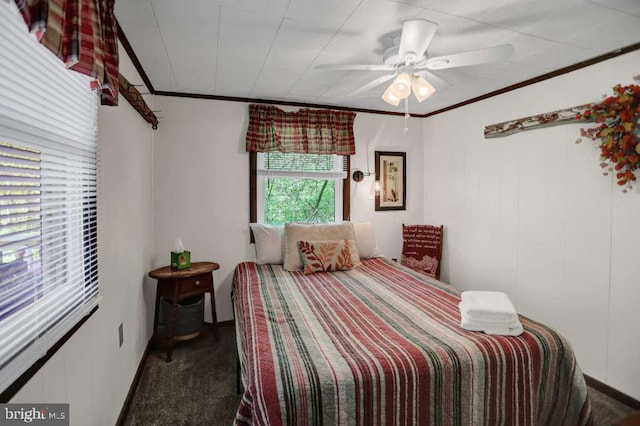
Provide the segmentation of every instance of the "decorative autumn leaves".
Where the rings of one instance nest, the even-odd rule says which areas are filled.
[[[352,269],[360,263],[355,261],[352,252],[357,254],[357,250],[354,240],[348,240],[311,241],[298,241],[298,245],[301,256],[305,274],[309,274],[317,272],[326,272]]]
[[[595,127],[581,130],[581,137],[591,139],[599,145],[601,153],[601,161],[600,165],[604,170],[603,175],[615,171],[617,184],[624,187],[623,192],[632,189],[632,182],[636,181],[636,172],[640,167],[640,86],[634,84],[626,86],[618,85],[613,87],[614,95],[606,98],[600,103],[591,105],[580,114],[575,115],[577,120],[582,119],[591,120],[601,125]],[[579,143],[583,140],[579,139],[575,143]]]

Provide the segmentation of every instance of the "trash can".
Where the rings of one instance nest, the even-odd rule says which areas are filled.
[[[186,340],[197,337],[200,334],[204,319],[204,294],[182,299],[178,304],[178,310],[175,325],[175,340]],[[167,326],[170,322],[173,306],[172,300],[162,297],[162,325],[159,330],[159,333],[165,335],[170,332]]]

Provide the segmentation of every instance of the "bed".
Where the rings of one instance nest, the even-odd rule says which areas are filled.
[[[385,257],[362,260],[360,266],[349,271],[316,273],[288,272],[279,265],[261,265],[251,262],[239,263],[234,274],[233,297],[243,393],[234,424],[367,425],[437,424],[442,425],[579,425],[591,423],[591,412],[584,379],[568,342],[554,330],[520,315],[525,332],[519,337],[491,336],[461,329],[458,307],[460,293],[456,288],[408,269]]]

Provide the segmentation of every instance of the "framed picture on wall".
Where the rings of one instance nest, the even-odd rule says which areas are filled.
[[[396,210],[406,210],[406,152],[375,151],[375,173],[378,191],[377,189],[375,196],[375,211]]]

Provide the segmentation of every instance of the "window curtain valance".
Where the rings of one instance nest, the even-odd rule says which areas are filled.
[[[258,152],[277,151],[291,153],[351,155],[355,155],[355,143],[353,131],[353,124],[356,113],[347,111],[301,109],[296,112],[286,112],[272,105],[251,104],[249,108],[250,118],[246,138],[246,152]]]
[[[38,40],[64,62],[68,68],[97,79],[97,86],[100,90],[102,104],[114,106],[118,104],[118,50],[116,21],[114,13],[115,0],[16,0],[16,4],[28,27]]]

